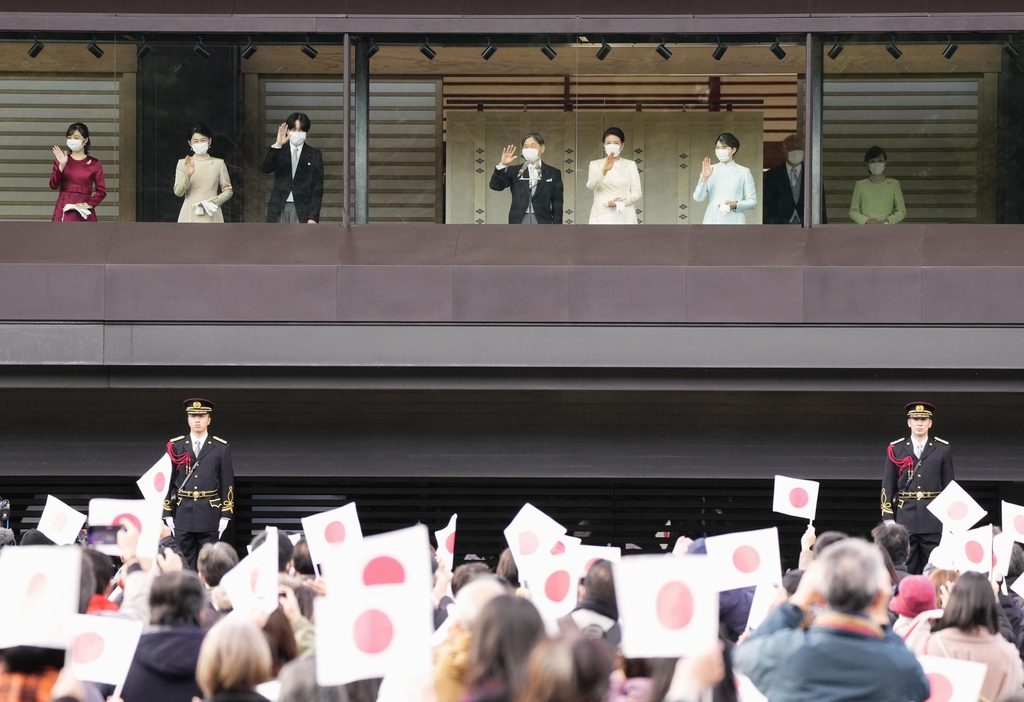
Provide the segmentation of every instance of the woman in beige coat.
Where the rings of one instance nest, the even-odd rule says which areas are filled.
[[[209,223],[224,223],[224,217],[220,207],[232,197],[233,192],[226,165],[222,159],[211,157],[208,152],[212,144],[212,132],[205,124],[196,124],[189,131],[189,146],[193,154],[178,161],[174,185],[175,196],[186,198],[178,217],[178,222]]]

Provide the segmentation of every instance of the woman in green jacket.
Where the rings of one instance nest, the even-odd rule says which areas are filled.
[[[906,217],[906,208],[899,181],[885,176],[884,172],[888,154],[881,147],[873,146],[865,153],[865,163],[870,173],[869,178],[857,182],[855,188],[850,209],[850,215],[855,223],[873,225],[898,223]]]

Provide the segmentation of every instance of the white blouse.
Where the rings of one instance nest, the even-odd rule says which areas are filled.
[[[732,162],[714,164],[712,174],[707,181],[699,180],[693,195],[695,201],[702,202],[707,198],[708,204],[703,220],[703,224],[746,224],[745,211],[756,208],[757,200],[755,184],[750,169]],[[730,200],[738,201],[736,207],[725,214],[720,213],[719,204]]]
[[[606,159],[600,159],[590,162],[587,187],[595,193],[589,221],[590,224],[637,224],[637,217],[634,204],[642,198],[642,194],[639,171],[635,161],[620,157],[606,175],[602,173]],[[622,200],[623,208],[621,212],[614,206],[609,207],[608,202],[617,198]]]

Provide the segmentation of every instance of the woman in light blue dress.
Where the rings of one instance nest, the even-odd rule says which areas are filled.
[[[750,170],[735,163],[734,157],[740,146],[739,140],[732,133],[723,133],[717,137],[715,151],[719,164],[712,166],[710,157],[703,160],[701,176],[692,198],[698,202],[709,201],[703,220],[703,224],[746,224],[745,211],[757,208],[757,197],[754,181]]]

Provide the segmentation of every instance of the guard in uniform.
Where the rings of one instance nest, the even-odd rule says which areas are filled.
[[[233,515],[234,499],[233,489],[234,477],[230,450],[226,441],[208,433],[214,403],[201,398],[192,398],[184,402],[191,433],[169,440],[166,450],[172,461],[173,471],[164,503],[163,517],[173,533],[191,570],[196,570],[199,551],[205,543],[217,541],[223,533]]]
[[[881,511],[883,520],[893,520],[907,528],[910,538],[910,555],[906,565],[910,574],[921,574],[933,550],[940,541],[942,528],[940,520],[926,508],[954,478],[951,450],[947,441],[929,435],[935,406],[926,402],[913,402],[906,406],[911,436],[892,441],[888,449],[882,476]]]

